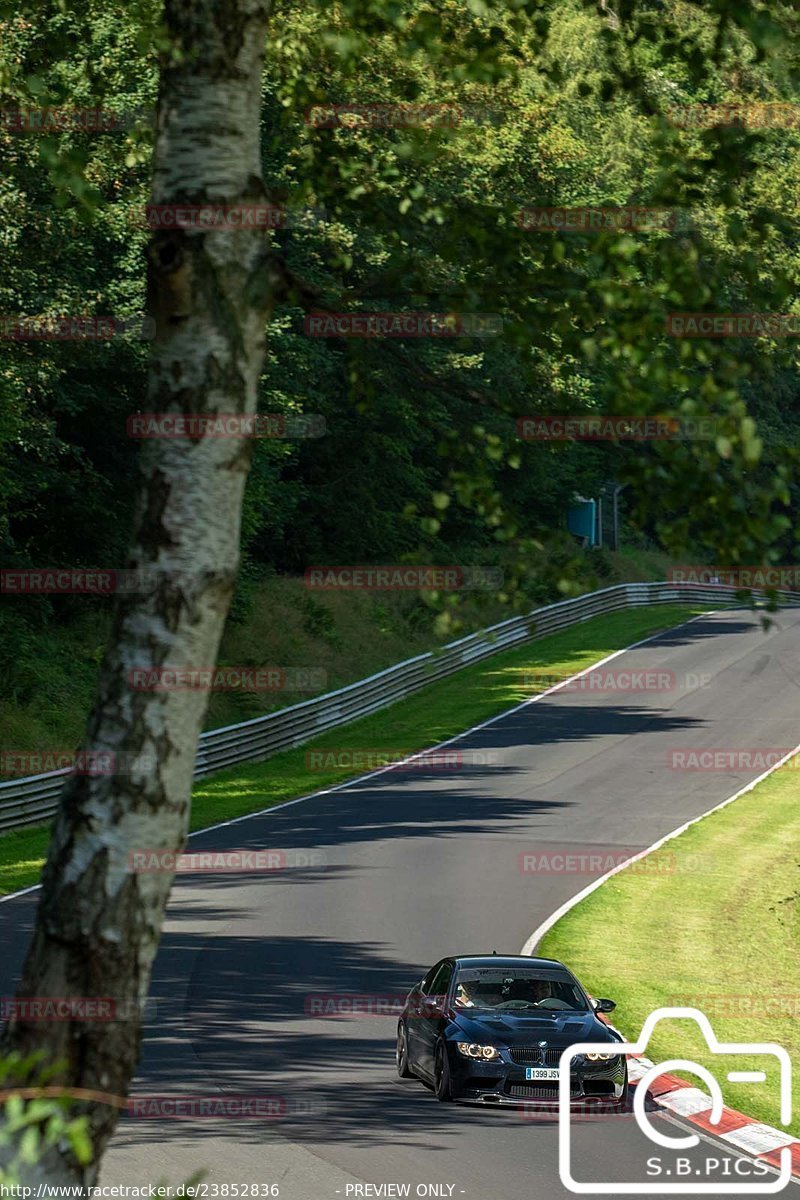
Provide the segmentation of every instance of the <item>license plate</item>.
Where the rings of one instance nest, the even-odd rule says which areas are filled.
[[[528,1067],[526,1070],[526,1080],[534,1080],[559,1081],[559,1068],[546,1068]]]

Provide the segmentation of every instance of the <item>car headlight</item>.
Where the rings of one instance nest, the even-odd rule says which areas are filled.
[[[593,1062],[607,1062],[612,1060],[617,1057],[617,1054],[610,1052],[587,1052],[585,1056],[588,1061]]]
[[[457,1045],[458,1050],[463,1056],[474,1059],[481,1059],[487,1061],[498,1059],[500,1057],[497,1049],[493,1046],[459,1042]]]

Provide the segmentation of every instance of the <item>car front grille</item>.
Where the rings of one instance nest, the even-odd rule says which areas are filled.
[[[528,1065],[535,1065],[558,1066],[563,1049],[545,1049],[544,1054],[544,1063],[542,1063],[542,1050],[538,1047],[518,1047],[510,1049],[510,1055],[513,1062],[517,1064]]]
[[[522,1098],[549,1100],[554,1104],[558,1103],[559,1097],[559,1085],[555,1083],[550,1084],[542,1083],[518,1084],[514,1083],[507,1086],[507,1094],[513,1097]],[[570,1089],[570,1097],[581,1095],[580,1088],[573,1086]]]

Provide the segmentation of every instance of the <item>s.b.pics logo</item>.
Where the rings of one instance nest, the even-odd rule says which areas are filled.
[[[764,1126],[750,1125],[752,1146],[745,1137],[736,1138],[721,1125],[725,1105],[719,1080],[737,1084],[766,1084],[780,1096],[780,1123],[785,1127],[791,1123],[791,1062],[786,1049],[775,1043],[723,1043],[718,1040],[707,1017],[698,1009],[686,1007],[657,1008],[646,1020],[637,1043],[622,1042],[615,1048],[630,1059],[643,1057],[655,1027],[661,1019],[692,1020],[699,1026],[711,1054],[720,1056],[720,1070],[716,1076],[706,1067],[689,1059],[677,1058],[655,1064],[639,1061],[632,1108],[636,1127],[661,1153],[645,1158],[641,1181],[577,1180],[574,1171],[574,1134],[571,1096],[580,1065],[573,1060],[608,1050],[608,1043],[575,1043],[564,1051],[559,1062],[559,1172],[563,1186],[572,1193],[591,1195],[736,1195],[780,1192],[792,1178],[792,1135]],[[696,1133],[674,1134],[663,1117],[664,1108],[676,1115],[702,1114],[702,1123],[711,1135],[726,1139],[732,1154],[715,1152],[715,1157],[688,1156],[686,1151],[696,1151],[702,1142]],[[648,1090],[661,1077],[674,1071],[694,1076],[704,1085],[700,1088],[676,1080],[676,1089],[660,1099],[662,1119],[654,1123],[656,1113],[647,1109]],[[737,1147],[756,1156],[774,1150],[781,1163],[776,1174],[762,1159],[737,1157]],[[758,1059],[758,1069],[753,1069],[752,1058]]]

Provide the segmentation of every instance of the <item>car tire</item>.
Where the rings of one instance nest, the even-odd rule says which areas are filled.
[[[398,1078],[406,1079],[414,1077],[409,1065],[408,1056],[408,1045],[406,1028],[402,1022],[398,1024],[396,1055],[396,1065]]]
[[[434,1065],[434,1077],[435,1081],[434,1090],[437,1100],[444,1103],[450,1102],[453,1098],[451,1086],[449,1062],[444,1043],[440,1041],[436,1045]]]

